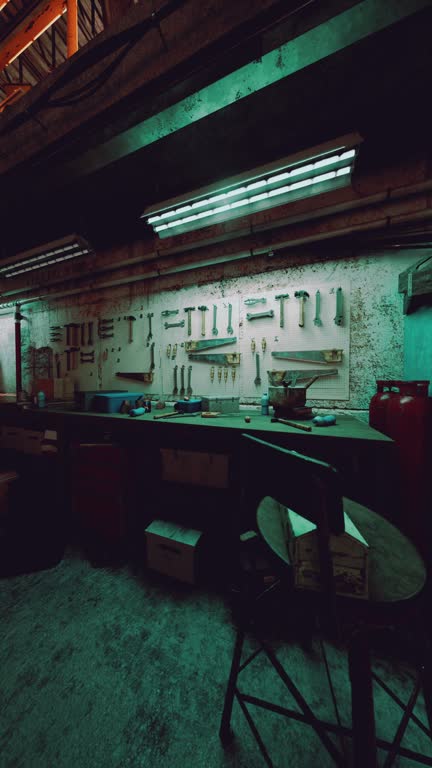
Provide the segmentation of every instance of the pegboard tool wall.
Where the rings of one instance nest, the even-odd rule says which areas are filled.
[[[112,289],[98,289],[81,295],[25,307],[22,327],[24,355],[29,345],[42,347],[49,343],[50,326],[93,321],[95,325],[94,342],[95,364],[78,365],[77,369],[66,373],[65,343],[52,343],[53,351],[60,355],[62,376],[73,380],[77,389],[124,388],[139,392],[144,388],[140,383],[116,377],[116,371],[144,372],[150,369],[150,349],[146,343],[148,331],[147,312],[153,312],[153,340],[155,344],[154,384],[145,386],[145,391],[155,397],[172,394],[174,365],[189,364],[183,348],[179,348],[175,362],[166,357],[167,343],[183,343],[187,338],[187,315],[182,310],[188,306],[207,305],[206,338],[211,338],[213,304],[217,305],[218,338],[226,334],[227,304],[232,303],[232,326],[239,343],[214,349],[221,354],[240,350],[242,355],[234,383],[230,377],[219,386],[216,369],[214,385],[211,389],[209,365],[193,362],[192,385],[194,393],[240,394],[243,402],[257,402],[262,391],[267,390],[267,369],[303,368],[302,364],[271,358],[272,349],[322,349],[328,344],[317,343],[321,337],[313,324],[314,314],[314,290],[321,286],[323,323],[328,310],[329,330],[337,336],[328,339],[329,345],[344,348],[344,361],[339,367],[338,384],[346,385],[349,370],[349,393],[341,396],[327,390],[335,381],[318,382],[309,389],[308,403],[331,408],[338,407],[367,412],[369,400],[375,390],[375,378],[401,378],[403,371],[403,322],[402,299],[397,290],[399,273],[418,259],[418,253],[408,251],[395,254],[382,253],[348,256],[344,260],[311,258],[301,263],[297,257],[285,258],[285,266],[272,269],[263,260],[262,265],[236,263],[222,267],[205,268],[185,276],[185,283],[178,282],[178,278],[150,281]],[[259,311],[261,307],[244,306],[244,298],[268,296],[267,304],[261,309],[274,308],[274,320],[264,320],[266,333],[261,333],[260,321],[255,320],[244,326],[245,313]],[[258,352],[262,337],[269,337],[266,353],[261,361],[262,388],[254,388],[255,371],[250,346],[251,335],[256,338]],[[170,337],[163,326],[162,310],[177,308],[184,314],[185,326]],[[340,285],[344,291],[344,322],[339,330],[333,323],[334,298],[330,291]],[[305,328],[298,329],[298,303],[292,293],[299,288],[311,294],[305,307]],[[114,339],[98,339],[96,326],[98,318],[114,318]],[[13,334],[0,345],[0,365],[13,358]],[[273,297],[283,292],[291,295],[285,303],[285,330],[279,327],[279,305]],[[192,314],[192,339],[201,339],[200,312],[196,309]],[[122,318],[129,314],[135,315],[133,344],[128,343],[128,322]],[[24,387],[30,391],[28,378],[24,377]],[[329,303],[327,311],[325,306],[326,296]],[[93,348],[84,346],[85,353]]]
[[[265,299],[265,303],[248,305],[246,295],[241,301],[240,318],[239,345],[242,355],[240,395],[245,398],[255,397],[268,389],[268,370],[286,370],[317,371],[336,370],[338,374],[320,378],[307,391],[310,399],[347,399],[349,395],[349,324],[350,320],[349,283],[340,284],[308,283],[299,285],[284,284],[276,291],[262,291],[252,297]],[[301,352],[326,350],[343,349],[342,361],[325,365],[320,362],[310,363],[273,357],[271,352]],[[336,290],[342,288],[342,313],[340,325],[335,324],[336,308]],[[300,300],[295,294],[304,291],[309,295],[304,301],[304,325],[300,327]],[[284,327],[280,328],[280,301],[274,297],[289,294],[283,301]],[[274,316],[247,320],[251,316],[274,311]],[[257,370],[257,355],[259,359],[261,386],[256,386]],[[316,316],[316,294],[319,290],[319,317]],[[315,318],[322,324],[314,324]]]
[[[317,283],[301,286],[286,284],[283,289],[223,297],[198,295],[188,291],[186,302],[182,293],[148,295],[144,304],[121,305],[107,317],[99,313],[86,319],[71,308],[50,313],[50,326],[61,326],[60,340],[49,342],[40,323],[34,322],[32,332],[34,347],[38,348],[51,344],[60,366],[60,376],[72,379],[78,389],[127,389],[167,399],[180,396],[182,390],[198,395],[239,396],[245,402],[255,402],[268,387],[267,370],[308,370],[338,368],[338,375],[320,379],[310,387],[310,397],[317,399],[347,399],[349,392],[349,284],[345,281],[344,285]],[[339,364],[325,365],[273,358],[271,352],[306,351],[341,348],[344,356]],[[299,326],[299,302],[294,293],[304,289],[310,294],[304,305],[304,327]],[[337,287],[342,289],[343,309],[341,326],[334,323]],[[153,373],[153,382],[144,383],[116,375],[120,373]],[[275,297],[281,293],[290,295],[284,302],[284,327],[280,328],[280,302]],[[320,291],[320,326],[314,324],[316,291]],[[67,323],[76,323],[77,327],[68,348],[66,342],[66,327]],[[67,371],[67,349],[74,345],[79,348]],[[259,313],[272,313],[272,317],[247,319]],[[93,344],[89,345],[89,323],[93,323]],[[192,349],[193,359],[189,358],[187,347],[190,343],[198,349]],[[189,337],[187,310],[190,306],[191,333]],[[93,362],[83,362],[82,355],[92,356],[94,352]],[[112,324],[101,331],[101,319]],[[257,357],[260,364],[260,383],[257,377]]]

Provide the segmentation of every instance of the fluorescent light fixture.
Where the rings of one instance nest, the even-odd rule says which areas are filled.
[[[9,0],[3,0],[3,2],[0,0],[0,11],[2,11],[4,7],[8,4]]]
[[[39,247],[16,255],[0,263],[0,278],[9,278],[16,277],[25,273],[40,269],[75,258],[86,255],[92,250],[88,243],[79,236],[73,235],[66,238],[39,246]]]
[[[283,159],[266,167],[261,167],[227,181],[223,186],[198,190],[182,197],[146,209],[141,216],[153,227],[154,232],[162,238],[204,227],[280,205],[302,198],[349,185],[361,138],[358,134],[351,134],[339,139]]]

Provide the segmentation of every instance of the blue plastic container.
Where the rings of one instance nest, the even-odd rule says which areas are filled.
[[[269,416],[269,396],[267,393],[263,393],[261,399],[261,415]]]
[[[96,394],[93,399],[94,411],[102,413],[119,413],[122,403],[127,399],[131,404],[133,408],[135,406],[135,402],[138,398],[143,397],[144,393],[136,392],[124,392],[118,393],[114,393]]]
[[[174,408],[177,411],[184,413],[190,413],[197,412],[202,410],[202,402],[201,398],[192,398],[192,397],[187,400],[180,400],[175,403]]]
[[[123,393],[125,396],[125,400],[128,393],[125,389],[117,388],[119,389],[101,390],[83,390],[75,392],[75,400],[77,404],[78,410],[85,411],[91,411],[95,409],[94,402],[93,403],[95,395],[108,394],[119,394]]]

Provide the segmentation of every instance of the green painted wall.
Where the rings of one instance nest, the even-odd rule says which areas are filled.
[[[404,378],[409,379],[429,379],[432,383],[432,306],[423,306],[411,314],[405,317],[404,328],[405,343],[404,346]],[[432,395],[432,384],[429,388],[429,394]]]

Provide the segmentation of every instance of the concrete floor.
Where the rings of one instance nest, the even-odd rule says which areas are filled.
[[[133,574],[129,569],[95,569],[77,553],[69,553],[56,568],[0,581],[1,644],[0,649],[0,768],[171,768],[180,764],[184,768],[260,768],[264,763],[238,705],[234,704],[233,723],[236,739],[225,752],[217,736],[234,635],[228,607],[221,596],[177,583],[151,573]],[[252,712],[277,768],[331,767],[331,760],[309,727],[257,709]],[[327,719],[334,719],[318,642],[308,651],[294,641],[277,649],[311,706]],[[242,673],[242,688],[290,707],[292,702],[262,655]],[[345,654],[333,646],[327,648],[343,722],[349,726],[350,701]],[[409,662],[397,663],[378,657],[375,665],[404,700],[408,698],[413,674]],[[378,688],[375,702],[378,736],[390,737],[400,715],[397,707]],[[409,728],[403,745],[432,754],[430,741],[413,723]],[[416,712],[425,721],[423,700],[420,696]],[[416,765],[408,759],[398,759],[396,766]]]

